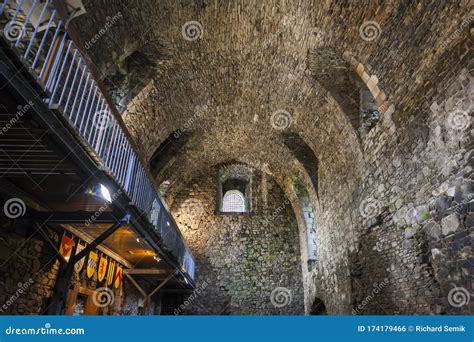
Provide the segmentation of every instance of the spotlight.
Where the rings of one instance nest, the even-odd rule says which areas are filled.
[[[111,202],[112,202],[112,198],[111,198],[109,190],[102,184],[100,184],[100,191],[101,195],[106,201]]]

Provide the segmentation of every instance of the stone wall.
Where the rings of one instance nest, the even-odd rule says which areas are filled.
[[[173,211],[187,217],[177,219],[189,243],[197,252],[198,268],[209,265],[242,244],[226,237],[235,231],[225,227],[245,225],[252,217],[213,217],[212,181],[199,175],[227,160],[240,161],[271,175],[288,197],[299,228],[305,308],[308,314],[315,297],[323,300],[329,314],[431,314],[472,312],[472,271],[472,146],[472,9],[468,1],[317,1],[285,2],[268,0],[261,4],[253,1],[234,2],[230,4],[164,1],[162,6],[137,3],[128,11],[120,1],[85,1],[91,15],[80,17],[77,22],[85,40],[94,35],[107,16],[123,10],[124,19],[91,49],[94,60],[106,75],[137,37],[160,41],[173,52],[166,60],[158,52],[155,57],[157,70],[152,80],[127,106],[124,119],[146,159],[154,155],[167,136],[184,127],[190,136],[156,174],[158,183],[166,183],[168,198],[177,197]],[[292,186],[296,177],[307,190],[315,215],[318,264],[311,271],[307,267],[303,242],[308,234],[304,207]],[[370,90],[381,112],[378,122],[367,132],[359,134],[360,97],[335,95],[353,95],[353,82],[347,82],[346,76],[355,78]],[[311,178],[311,173],[293,149],[289,147],[282,132],[301,137],[318,159],[317,188]],[[319,73],[308,71],[309,51],[327,49],[339,61],[337,74],[326,59],[318,59]],[[182,30],[187,20],[199,20],[204,32],[195,42],[183,39]],[[231,295],[222,293],[215,274],[205,297],[215,296],[219,306],[233,304]],[[226,246],[219,249],[201,237],[206,231],[213,238],[216,231],[225,233]],[[232,263],[213,267],[238,273],[240,269]],[[196,107],[209,103],[207,110],[195,120]],[[191,210],[185,210],[187,197],[197,199]],[[204,229],[199,228],[200,209],[205,211]],[[142,31],[153,20],[155,25],[151,31]],[[464,306],[454,302],[465,297]],[[282,120],[273,121],[274,114],[279,114]],[[203,274],[213,274],[210,270],[202,269]],[[246,283],[250,292],[253,284]]]
[[[273,180],[269,179],[265,188],[268,193],[263,194],[260,172],[253,171],[251,192],[252,212],[244,215],[216,214],[217,188],[217,167],[209,174],[198,177],[175,198],[171,210],[196,260],[197,286],[202,288],[202,293],[193,300],[184,311],[190,314],[303,314],[303,295],[298,230],[295,218],[282,190]],[[264,205],[263,197],[266,197],[267,208]]]

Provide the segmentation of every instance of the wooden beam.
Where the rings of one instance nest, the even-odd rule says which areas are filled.
[[[53,293],[51,299],[50,306],[48,307],[47,314],[50,315],[62,315],[64,311],[67,297],[73,274],[74,274],[74,262],[69,262],[67,263],[62,263],[60,264]],[[77,244],[75,244],[72,251],[72,255],[76,254]]]
[[[134,267],[134,265],[112,250],[104,245],[98,245],[96,248],[103,253],[114,259],[122,264],[129,269]],[[70,225],[61,225],[61,227],[68,231],[82,240],[89,244],[93,242],[94,238],[88,234]]]
[[[80,260],[84,257],[89,254],[90,251],[94,249],[111,235],[120,227],[122,226],[122,222],[117,222],[110,227],[98,237],[89,244],[78,254],[71,257],[71,261],[73,264]]]
[[[67,261],[59,251],[55,243],[52,242],[50,238],[39,224],[35,222],[34,224],[35,228],[39,231],[40,235],[47,241],[58,256],[59,260],[61,264],[66,263],[67,263]]]
[[[143,296],[145,301],[146,301],[147,295],[146,293],[134,279],[128,274],[124,272],[125,275],[132,283]]]
[[[152,296],[164,286],[165,286],[168,281],[173,277],[174,277],[175,273],[176,272],[171,272],[168,277],[157,287],[148,295],[149,300],[150,300]]]
[[[162,275],[167,274],[171,271],[167,270],[159,269],[138,269],[134,268],[136,269],[127,269],[123,271],[125,273],[123,274],[136,275]]]

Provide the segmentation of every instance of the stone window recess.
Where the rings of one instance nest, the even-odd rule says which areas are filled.
[[[362,87],[360,91],[360,108],[361,128],[368,131],[377,124],[380,118],[380,114],[379,109],[372,94],[368,88]]]
[[[317,238],[317,232],[315,218],[314,209],[307,190],[305,186],[298,181],[296,181],[294,185],[295,191],[301,206],[304,215],[307,247],[308,268],[310,272],[318,263]]]
[[[315,79],[331,96],[339,105],[353,127],[362,136],[375,126],[380,117],[380,110],[372,93],[367,84],[371,84],[372,89],[376,88],[376,77],[371,77],[371,81],[367,82],[362,78],[360,73],[341,55],[335,50],[328,48],[319,48],[310,51],[308,55],[308,66]],[[369,75],[365,74],[368,80]]]
[[[240,191],[236,190],[230,190],[225,193],[225,194],[223,198],[222,205],[222,212],[245,212],[245,200],[244,196]]]
[[[244,165],[238,164],[232,164],[228,165],[224,165],[219,169],[218,184],[217,212],[222,214],[237,213],[250,213],[252,209],[252,173],[253,175],[252,169]]]

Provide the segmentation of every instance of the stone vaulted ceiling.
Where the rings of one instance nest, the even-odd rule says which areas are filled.
[[[183,134],[187,139],[168,156],[166,166],[154,171],[159,183],[168,180],[175,191],[211,166],[231,160],[241,161],[267,171],[281,184],[294,175],[310,180],[307,171],[284,142],[285,133],[299,134],[317,157],[323,174],[344,175],[357,171],[349,166],[364,158],[360,139],[343,108],[319,82],[308,67],[308,52],[313,49],[330,48],[341,58],[347,52],[363,65],[368,75],[375,75],[390,101],[398,110],[392,115],[395,125],[401,125],[407,117],[406,111],[420,105],[420,95],[439,78],[447,82],[456,71],[463,51],[451,51],[449,57],[440,46],[460,20],[458,7],[467,8],[468,0],[448,5],[439,2],[383,1],[333,1],[307,0],[225,1],[221,0],[153,1],[85,0],[84,4],[89,14],[72,21],[86,43],[94,36],[99,38],[89,46],[92,58],[99,68],[111,92],[124,109],[124,119],[147,160],[152,158],[168,136],[174,137],[169,143],[177,143]],[[380,29],[372,41],[361,39],[360,26],[367,21],[376,21]],[[186,24],[194,21],[196,30],[186,30]],[[331,64],[320,66],[319,70],[331,72]]]

